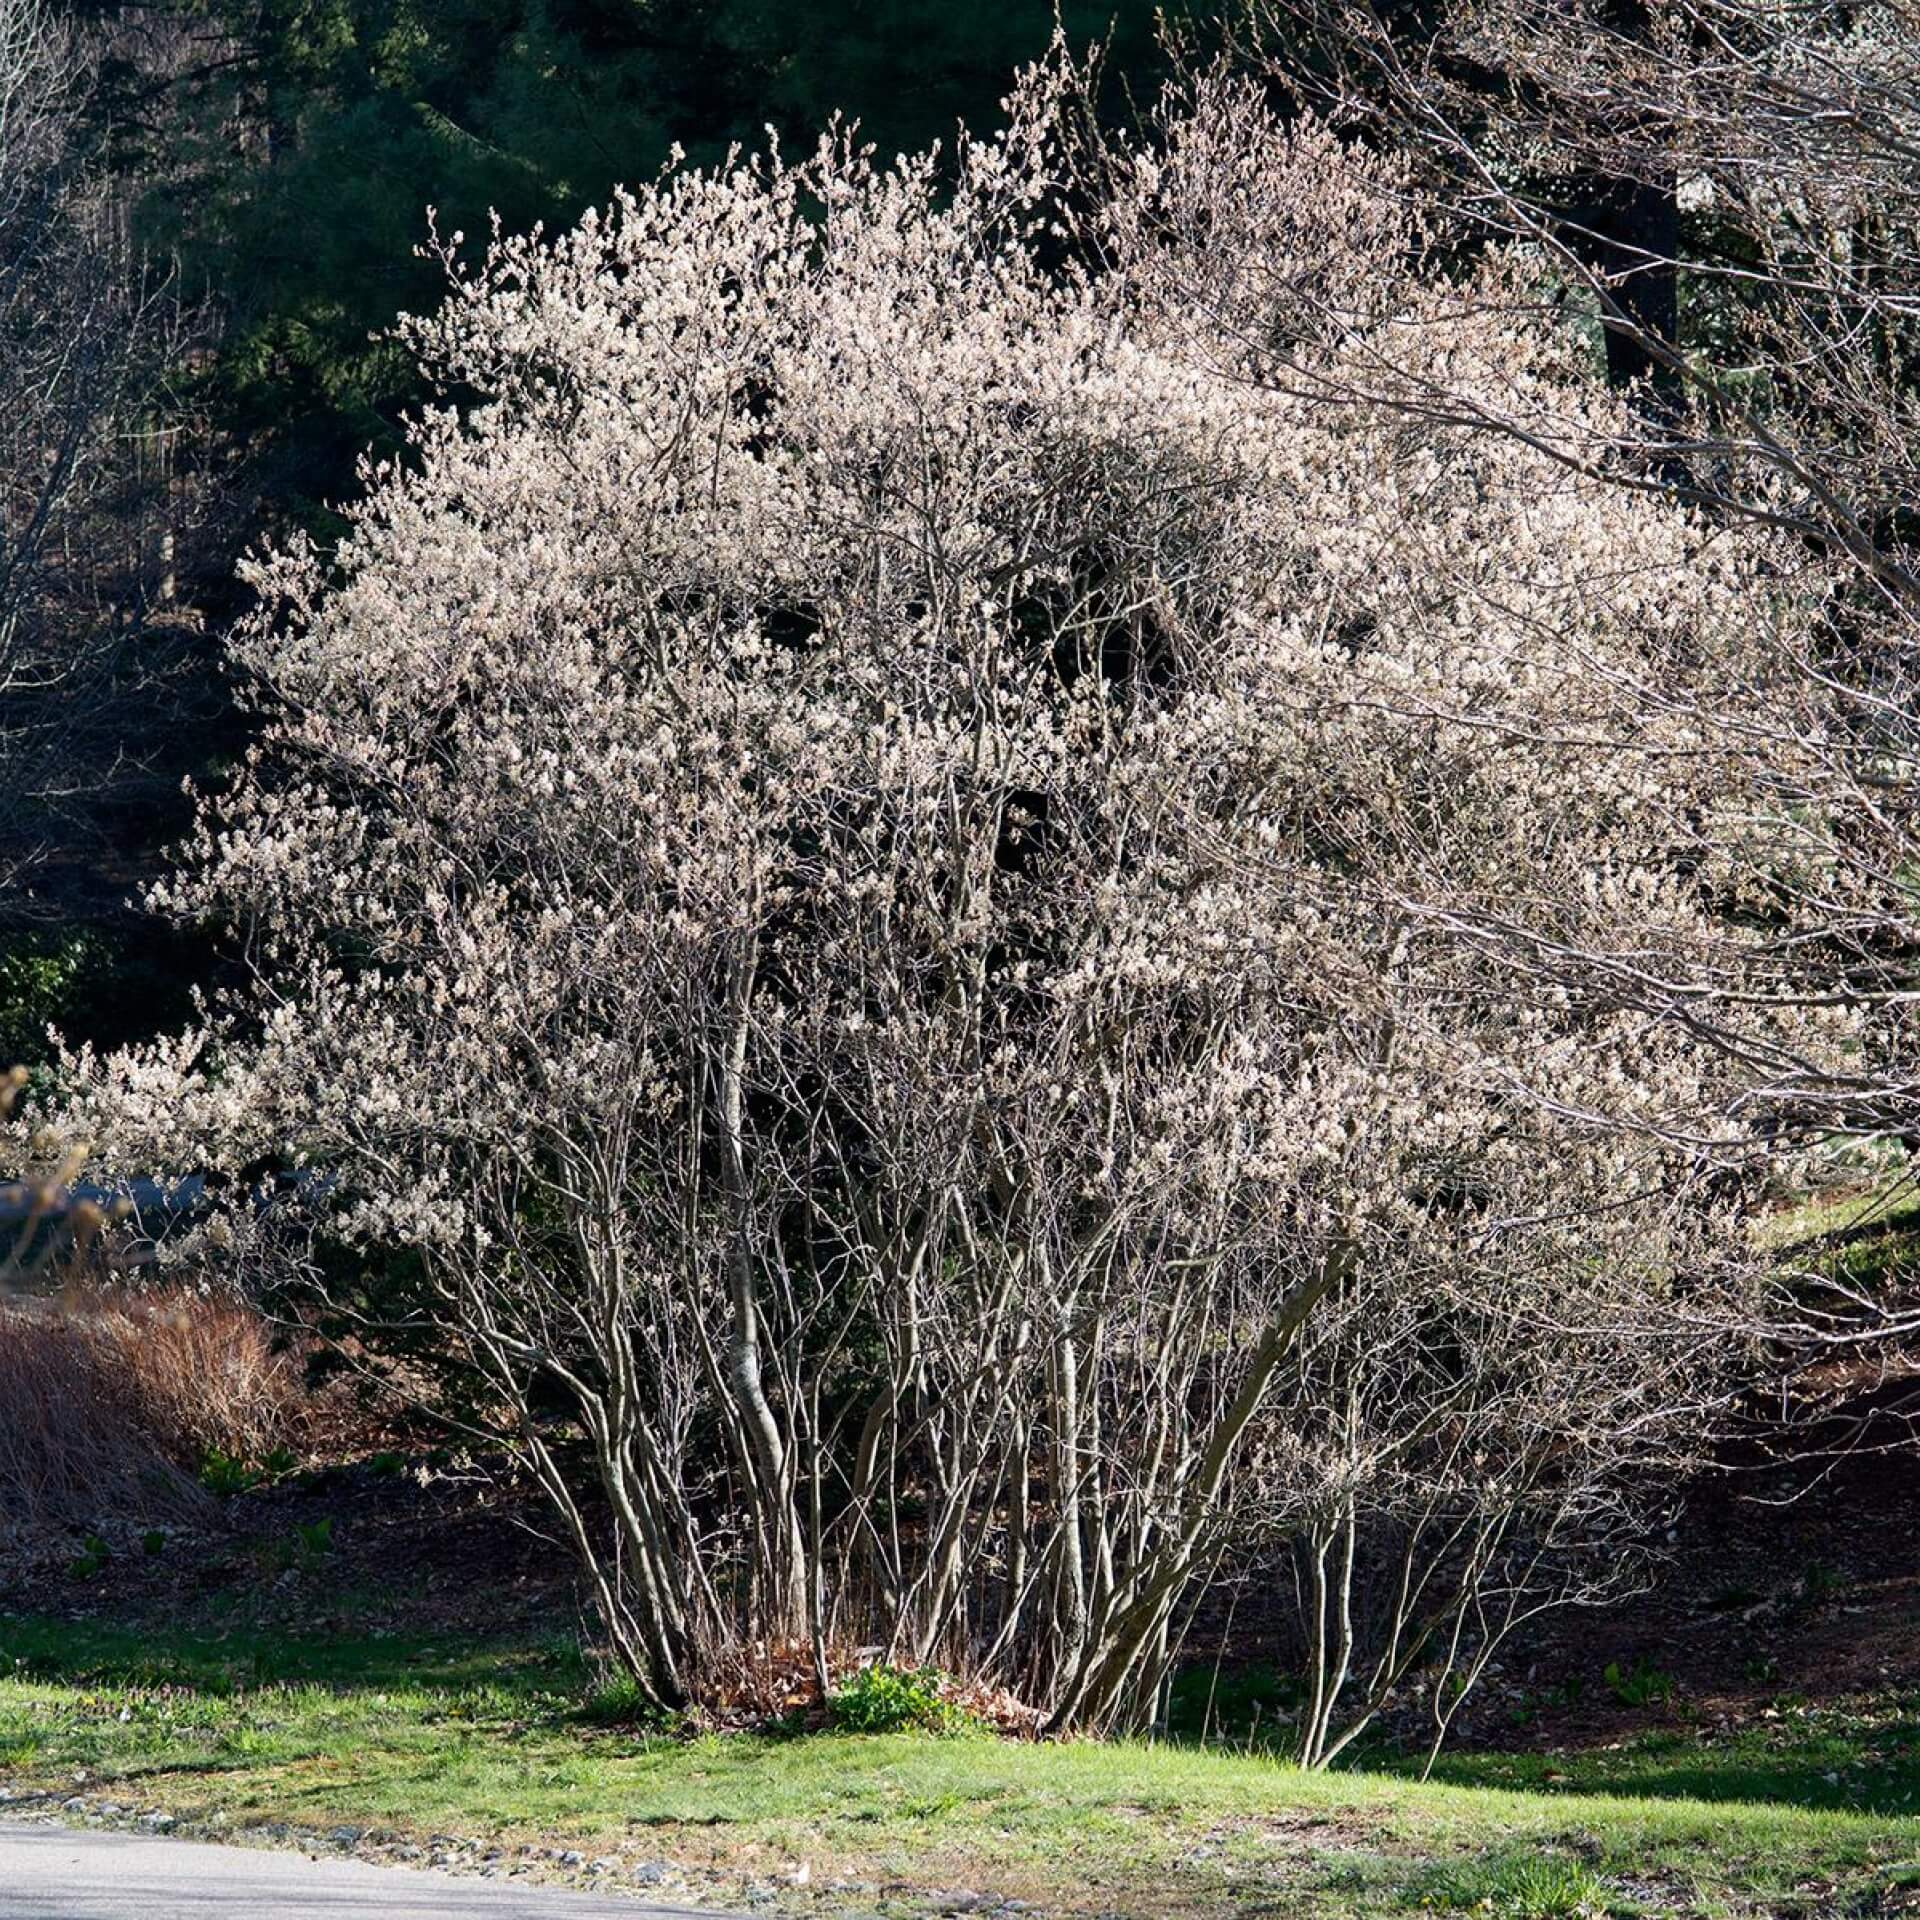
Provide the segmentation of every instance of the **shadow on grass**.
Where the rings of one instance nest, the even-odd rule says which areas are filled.
[[[0,1617],[0,1675],[50,1684],[99,1689],[186,1689],[218,1697],[273,1686],[312,1686],[339,1692],[425,1690],[459,1693],[484,1688],[524,1696],[528,1709],[555,1708],[559,1695],[577,1699],[587,1683],[586,1665],[577,1646],[558,1640],[546,1643],[462,1642],[444,1636],[298,1635],[243,1629],[165,1634],[92,1623]]]
[[[1920,1815],[1920,1696],[1865,1705],[1855,1702],[1815,1709],[1788,1704],[1764,1720],[1733,1730],[1664,1725],[1602,1745],[1538,1752],[1489,1751],[1457,1746],[1443,1752],[1429,1776],[1438,1783],[1554,1794],[1751,1803],[1898,1816]],[[1185,1744],[1199,1744],[1202,1727],[1230,1749],[1288,1756],[1290,1722],[1299,1705],[1299,1689],[1270,1665],[1251,1663],[1235,1668],[1189,1670],[1175,1681],[1171,1700],[1173,1737]],[[1426,1767],[1423,1742],[1399,1748],[1369,1742],[1349,1752],[1344,1768],[1418,1780]]]
[[[1828,1730],[1812,1726],[1773,1734],[1753,1732],[1712,1736],[1684,1730],[1662,1730],[1608,1748],[1550,1754],[1503,1754],[1463,1750],[1442,1754],[1431,1775],[1436,1782],[1570,1795],[1624,1795],[1644,1798],[1756,1803],[1896,1816],[1920,1814],[1920,1721],[1904,1717]],[[1425,1757],[1375,1752],[1365,1763],[1373,1770],[1417,1778]]]

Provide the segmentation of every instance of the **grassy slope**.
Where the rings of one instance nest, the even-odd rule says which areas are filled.
[[[1920,1819],[1712,1797],[1768,1781],[1749,1751],[1688,1743],[1664,1779],[1655,1753],[1565,1773],[1559,1785],[1532,1763],[1513,1763],[1538,1792],[1351,1773],[1310,1777],[1266,1759],[1162,1746],[1024,1746],[968,1737],[652,1738],[584,1723],[578,1660],[565,1652],[368,1639],[320,1644],[253,1635],[176,1643],[48,1621],[0,1620],[0,1776],[15,1793],[86,1788],[195,1820],[219,1811],[234,1823],[367,1824],[409,1835],[462,1834],[507,1846],[536,1840],[624,1858],[670,1858],[720,1874],[719,1889],[781,1879],[805,1861],[815,1903],[837,1875],[869,1881],[864,1910],[907,1888],[967,1887],[1069,1912],[1168,1916],[1228,1913],[1357,1916],[1436,1906],[1526,1917],[1591,1912],[1886,1914],[1920,1881]],[[1876,1801],[1897,1806],[1920,1777],[1905,1725],[1883,1733]],[[1618,1798],[1603,1791],[1614,1777],[1644,1796],[1685,1786],[1694,1797]],[[1486,1781],[1497,1763],[1460,1763]]]
[[[1825,1240],[1872,1234],[1904,1234],[1920,1228],[1920,1187],[1913,1174],[1904,1170],[1859,1191],[1807,1200],[1774,1214],[1758,1226],[1754,1237],[1761,1246],[1783,1249],[1799,1247]]]

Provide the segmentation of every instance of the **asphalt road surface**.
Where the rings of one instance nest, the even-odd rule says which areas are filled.
[[[0,1920],[460,1920],[662,1920],[666,1916],[716,1920],[712,1911],[651,1905],[640,1900],[540,1888],[516,1882],[457,1877],[248,1847],[222,1846],[114,1831],[78,1830],[52,1825],[0,1824]]]

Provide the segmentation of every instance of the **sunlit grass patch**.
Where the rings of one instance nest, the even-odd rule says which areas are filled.
[[[1683,1912],[1735,1916],[1871,1909],[1889,1869],[1920,1860],[1920,1820],[1791,1802],[1816,1776],[1793,1760],[1767,1773],[1750,1747],[1685,1739],[1550,1764],[1525,1756],[1458,1755],[1433,1783],[1379,1773],[1306,1774],[1270,1757],[1176,1744],[1012,1743],[973,1732],[674,1737],[653,1728],[598,1725],[581,1713],[593,1685],[587,1666],[564,1647],[465,1647],[440,1641],[150,1640],[59,1623],[0,1622],[1,1773],[13,1789],[66,1790],[75,1772],[192,1820],[370,1825],[402,1834],[458,1833],[497,1845],[547,1841],[609,1855],[672,1859],[744,1886],[774,1861],[809,1863],[815,1891],[837,1873],[879,1885],[960,1886],[1022,1898],[1040,1910],[1194,1917],[1260,1907],[1335,1920],[1425,1911],[1555,1920],[1577,1913]],[[1773,1738],[1832,1760],[1837,1738],[1861,1755],[1868,1730],[1797,1726]]]

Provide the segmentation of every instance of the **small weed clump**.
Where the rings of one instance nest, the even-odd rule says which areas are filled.
[[[317,1563],[333,1550],[333,1517],[328,1515],[311,1522],[297,1522],[294,1529],[303,1559]]]
[[[287,1478],[298,1468],[298,1456],[287,1446],[279,1443],[254,1458],[226,1451],[216,1446],[209,1447],[203,1455],[199,1473],[200,1484],[207,1490],[223,1498],[245,1493]]]
[[[198,1476],[201,1487],[220,1497],[225,1498],[249,1491],[261,1484],[262,1475],[244,1460],[217,1447],[209,1447],[203,1457]]]
[[[90,1534],[84,1539],[82,1552],[69,1565],[69,1571],[72,1577],[83,1580],[91,1578],[106,1565],[111,1556],[107,1543],[100,1536]]]
[[[1609,1662],[1603,1673],[1604,1685],[1622,1705],[1640,1707],[1669,1701],[1676,1693],[1676,1684],[1670,1673],[1637,1659],[1631,1668],[1624,1668],[1617,1662]]]
[[[970,1715],[943,1695],[941,1675],[934,1669],[904,1670],[877,1664],[860,1669],[829,1700],[829,1712],[836,1732],[876,1734],[912,1731],[946,1734],[962,1733],[973,1724]]]
[[[1603,1885],[1583,1863],[1562,1855],[1540,1852],[1506,1857],[1447,1871],[1424,1880],[1414,1891],[1420,1904],[1431,1907],[1478,1910],[1508,1920],[1575,1920],[1605,1911],[1609,1902]]]
[[[333,1516],[327,1515],[310,1522],[295,1522],[290,1532],[280,1537],[256,1542],[252,1550],[254,1563],[263,1575],[277,1575],[291,1571],[313,1573],[321,1569],[334,1549]]]
[[[1809,1563],[1797,1585],[1798,1593],[1810,1608],[1844,1594],[1849,1584],[1845,1576],[1823,1563]]]
[[[591,1724],[610,1727],[627,1727],[658,1724],[660,1712],[631,1673],[614,1668],[591,1686],[580,1706],[579,1718]]]

